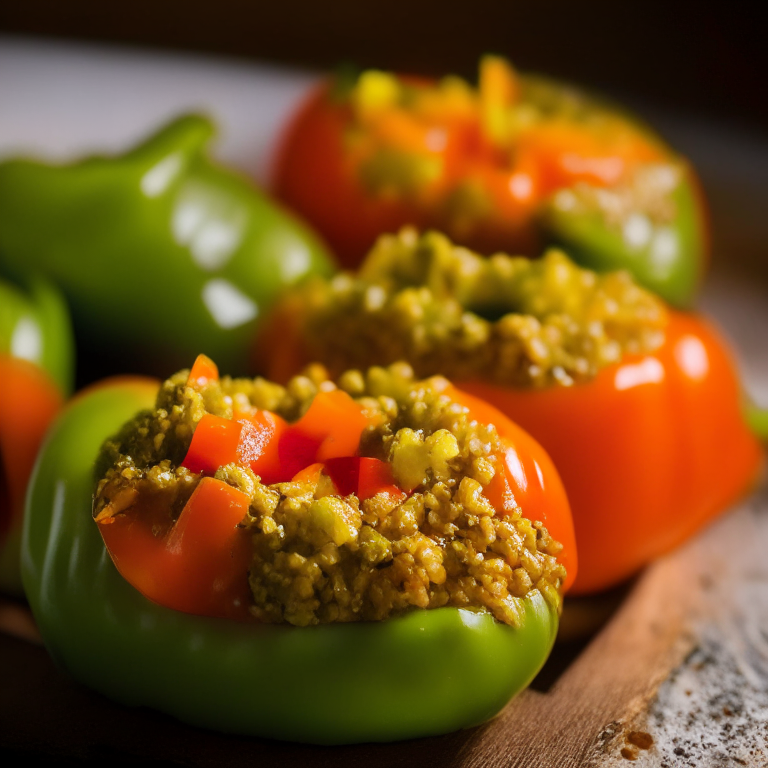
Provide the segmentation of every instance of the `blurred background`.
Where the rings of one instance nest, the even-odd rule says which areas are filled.
[[[296,77],[265,95],[251,87],[254,102],[260,99],[262,106],[233,103],[237,95],[248,92],[249,65],[269,64],[320,72],[344,63],[436,75],[450,72],[474,79],[480,54],[488,52],[505,54],[519,69],[544,73],[602,91],[633,108],[696,164],[711,206],[716,263],[726,268],[732,260],[768,284],[768,218],[764,214],[768,200],[768,58],[761,4],[756,0],[704,3],[691,0],[582,0],[578,3],[549,0],[468,0],[462,4],[435,0],[334,0],[325,3],[312,0],[135,0],[124,4],[81,0],[0,0],[0,34],[5,40],[6,59],[0,49],[0,134],[30,137],[30,148],[53,146],[44,114],[35,122],[12,113],[40,106],[46,96],[63,103],[70,93],[79,95],[81,106],[94,103],[93,88],[100,87],[98,121],[59,106],[55,122],[60,134],[69,128],[84,140],[107,134],[119,142],[146,129],[135,117],[137,103],[156,120],[162,109],[149,103],[197,80],[204,107],[214,109],[225,124],[221,157],[241,164],[246,154],[268,157],[270,144],[253,133],[261,125],[262,136],[273,135],[293,108],[298,94]],[[115,84],[113,98],[105,82],[127,70],[122,59],[100,77],[86,66],[87,60],[109,62],[105,49],[113,59],[128,51],[132,64],[143,62],[145,74]],[[187,74],[143,95],[133,92],[161,70],[170,78],[168,53],[183,52],[179,65]],[[57,76],[59,46],[87,43],[85,58]],[[263,181],[266,169],[255,161],[250,169]],[[41,41],[54,51],[45,64],[37,59],[47,52]],[[175,100],[186,105],[195,94]],[[179,108],[170,98],[166,111]],[[6,153],[17,146],[5,141]],[[96,56],[86,53],[96,45]]]
[[[702,117],[723,118],[760,130],[768,130],[768,100],[764,96],[768,65],[768,53],[759,2],[702,3],[691,0],[582,0],[578,3],[549,0],[469,0],[461,4],[435,0],[333,0],[327,3],[310,0],[133,0],[129,4],[89,0],[5,0],[0,3],[0,31],[194,51],[315,68],[333,67],[341,61],[429,74],[453,73],[474,76],[479,54],[491,52],[506,54],[520,69],[540,71],[602,89],[679,108]]]

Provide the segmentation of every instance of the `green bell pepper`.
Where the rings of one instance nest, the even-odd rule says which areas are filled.
[[[297,627],[239,623],[176,612],[147,600],[121,577],[111,561],[91,513],[95,458],[102,442],[138,410],[153,406],[156,384],[126,380],[91,390],[73,401],[54,428],[38,460],[27,501],[22,557],[25,589],[44,640],[55,659],[78,680],[125,704],[150,706],[193,724],[227,732],[321,744],[386,741],[438,734],[481,723],[496,714],[512,696],[529,683],[546,658],[558,627],[557,615],[536,591],[525,598],[525,618],[519,629],[496,622],[490,614],[452,608],[417,610],[389,621]]]
[[[212,162],[205,151],[215,129],[207,118],[191,115],[175,120],[146,141],[120,157],[91,157],[71,165],[57,166],[17,159],[0,164],[0,270],[18,279],[37,271],[56,282],[70,301],[77,335],[94,360],[109,360],[135,371],[168,370],[203,351],[215,356],[234,373],[247,372],[251,340],[259,320],[281,289],[310,273],[331,273],[333,264],[320,242],[307,228],[270,201],[241,176]]]
[[[0,354],[29,361],[45,370],[65,396],[72,392],[74,372],[74,344],[68,308],[59,291],[46,280],[36,277],[25,281],[25,289],[0,278]]]
[[[48,426],[72,388],[74,350],[67,306],[56,289],[42,279],[35,278],[22,287],[0,280],[0,592],[22,594],[19,558],[24,493],[38,447]]]
[[[598,190],[583,185],[554,195],[543,208],[541,222],[546,238],[566,249],[575,261],[597,271],[628,269],[639,283],[675,307],[690,308],[702,279],[707,259],[707,230],[701,199],[691,169],[680,163],[655,171],[672,177],[671,189],[667,191],[667,211],[660,215],[658,200],[648,200],[647,210],[643,205],[642,196],[630,212],[618,216],[615,209],[621,205],[615,192]]]

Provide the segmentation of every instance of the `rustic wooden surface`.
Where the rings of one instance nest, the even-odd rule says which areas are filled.
[[[29,613],[21,602],[0,602],[0,754],[27,759],[33,755],[43,756],[52,764],[143,764],[162,766],[356,766],[397,768],[404,766],[567,768],[574,766],[603,767],[632,764],[662,768],[768,766],[768,532],[768,493],[765,484],[752,496],[680,550],[655,563],[626,588],[591,605],[596,616],[605,616],[616,608],[601,631],[592,637],[559,645],[534,686],[509,705],[495,721],[470,731],[397,744],[322,748],[222,736],[186,726],[152,711],[124,708],[78,685],[56,668],[41,645]],[[661,128],[698,163],[712,204],[718,270],[709,283],[702,303],[736,342],[746,385],[753,395],[768,407],[768,293],[766,267],[768,171],[768,145],[753,146],[703,125],[701,134],[672,120]]]

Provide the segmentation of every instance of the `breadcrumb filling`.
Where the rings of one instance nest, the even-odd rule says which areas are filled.
[[[338,387],[353,397],[372,421],[360,438],[358,455],[388,462],[401,493],[382,492],[361,501],[355,494],[341,496],[324,471],[309,479],[265,485],[249,466],[230,464],[218,468],[215,477],[240,489],[250,497],[249,511],[240,525],[250,533],[254,552],[248,579],[253,599],[251,612],[259,621],[303,626],[331,622],[384,619],[415,608],[450,606],[490,612],[499,621],[515,626],[522,620],[525,596],[535,589],[559,612],[566,571],[557,558],[562,548],[541,524],[529,520],[511,497],[497,510],[485,494],[501,466],[502,442],[494,426],[477,423],[465,407],[449,399],[447,381],[439,377],[417,381],[408,365],[346,371],[334,384],[321,366],[313,366],[283,387],[260,379],[230,379],[189,385],[184,370],[162,384],[154,410],[140,413],[103,446],[97,465],[98,482],[94,500],[94,516],[108,508],[111,514],[141,514],[141,499],[163,497],[167,507],[167,523],[158,525],[157,536],[168,530],[201,477],[180,466],[199,420],[208,413],[227,418],[255,409],[268,410],[294,422],[307,410],[316,393]]]
[[[442,374],[454,381],[477,379],[518,387],[536,388],[567,386],[590,380],[604,367],[620,361],[626,354],[651,352],[663,343],[668,314],[662,301],[637,285],[626,271],[600,274],[576,266],[562,251],[550,250],[539,260],[496,254],[487,259],[453,243],[436,231],[421,235],[408,227],[396,235],[382,235],[357,274],[343,273],[329,280],[316,278],[297,288],[290,299],[302,307],[302,341],[308,359],[319,360],[333,372],[407,360],[418,376]]]

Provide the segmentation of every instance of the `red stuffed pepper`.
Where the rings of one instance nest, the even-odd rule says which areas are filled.
[[[273,187],[278,196],[308,219],[324,235],[346,267],[357,267],[378,236],[408,225],[442,230],[458,243],[488,254],[497,250],[537,257],[546,245],[563,244],[578,262],[600,271],[622,268],[632,271],[638,281],[675,305],[688,305],[694,297],[706,264],[707,246],[705,217],[698,184],[690,166],[648,129],[622,111],[570,86],[515,72],[502,58],[483,57],[477,88],[454,76],[435,82],[369,70],[352,79],[338,78],[321,86],[305,102],[285,132],[275,166]]]

